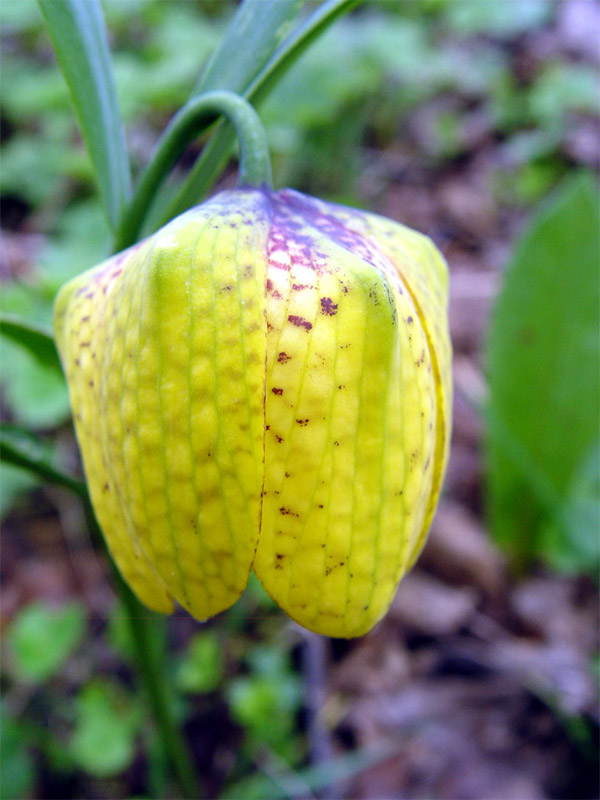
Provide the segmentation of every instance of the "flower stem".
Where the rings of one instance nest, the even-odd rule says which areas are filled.
[[[174,711],[173,697],[170,690],[169,675],[165,662],[164,629],[164,620],[141,605],[115,568],[114,575],[117,585],[121,602],[125,610],[139,675],[158,730],[159,736],[181,794],[185,800],[197,800],[203,793],[188,744],[183,735]]]
[[[245,99],[229,91],[212,91],[190,100],[174,117],[159,141],[154,155],[142,176],[131,203],[122,220],[116,237],[115,250],[120,251],[136,242],[147,212],[151,205],[157,189],[179,157],[183,149],[206,124],[224,116],[233,124],[240,142],[240,163],[238,177],[238,187],[272,185],[271,168],[265,133],[257,113]]]
[[[165,655],[166,650],[160,636],[160,618],[141,605],[122,578],[108,553],[119,597],[125,610],[136,663],[147,700],[157,727],[162,745],[183,798],[199,798],[202,791],[190,751],[179,727],[173,707]],[[41,477],[44,481],[69,489],[75,493],[81,501],[93,541],[99,543],[104,541],[92,508],[86,484],[73,476],[63,473],[41,458],[35,457],[0,432],[0,457],[5,462],[24,469]]]

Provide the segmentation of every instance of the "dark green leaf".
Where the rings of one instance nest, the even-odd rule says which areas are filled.
[[[596,537],[598,531],[588,527],[582,534],[581,515],[595,479],[588,474],[576,478],[600,437],[600,317],[600,201],[592,181],[583,175],[569,181],[534,221],[516,250],[493,316],[488,353],[490,392],[488,452],[490,512],[493,535],[522,564],[536,556],[556,560],[556,541],[562,541],[565,548],[573,547],[573,530],[577,530],[578,552],[582,552],[581,536]]]
[[[15,316],[6,314],[0,314],[0,333],[12,341],[27,349],[35,358],[42,365],[56,369],[62,374],[62,368],[52,333],[50,330]]]
[[[105,210],[111,226],[116,227],[122,210],[130,195],[130,171],[112,71],[105,25],[99,0],[38,0],[58,60],[70,90],[74,107],[93,166]]]
[[[82,639],[85,626],[85,610],[81,604],[72,602],[59,607],[52,607],[39,603],[32,604],[22,610],[13,622],[8,634],[8,642],[13,656],[15,677],[38,684],[49,678],[57,672]]]

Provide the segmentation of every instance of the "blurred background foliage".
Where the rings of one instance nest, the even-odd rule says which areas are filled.
[[[531,732],[528,745],[551,750],[553,767],[526,776],[531,797],[593,797],[598,728],[597,694],[589,689],[596,649],[596,586],[599,553],[600,461],[598,221],[600,8],[596,0],[418,0],[370,0],[320,38],[287,74],[260,109],[271,145],[275,184],[383,213],[430,234],[446,254],[452,268],[451,320],[456,356],[456,436],[444,502],[414,590],[430,608],[466,609],[440,629],[419,617],[403,589],[389,628],[380,628],[379,687],[384,705],[390,673],[400,687],[449,667],[440,654],[460,637],[458,676],[519,662],[518,642],[537,643],[539,660],[515,680],[530,706],[511,717],[506,752],[519,752],[522,720],[546,720],[548,738]],[[129,646],[102,561],[96,555],[80,515],[59,491],[44,490],[28,473],[3,465],[0,495],[6,542],[3,559],[2,798],[169,796],[167,772],[131,678]],[[311,644],[284,621],[255,581],[240,602],[213,624],[201,627],[178,614],[169,623],[173,700],[213,797],[306,797],[335,785],[355,797],[375,797],[389,785],[373,769],[390,757],[390,741],[375,723],[347,717],[348,704],[365,691],[346,676],[353,663],[368,685],[370,644],[335,645],[323,721],[335,765],[319,771],[301,655]],[[0,7],[2,39],[1,309],[48,325],[57,287],[110,253],[111,240],[69,101],[35,0],[6,0]],[[134,170],[138,174],[171,116],[188,99],[202,65],[218,42],[236,5],[224,0],[104,0],[118,93]],[[55,463],[77,469],[65,383],[55,370],[2,339],[2,411],[6,422],[40,432]],[[427,762],[431,780],[414,778],[410,753],[397,781],[403,796],[467,796]],[[582,630],[572,653],[531,598],[564,597]],[[464,655],[464,639],[486,638],[473,620],[487,617],[517,649]],[[174,189],[201,149],[201,141],[187,149],[170,182]],[[580,695],[565,676],[564,669],[579,670]],[[439,537],[454,532],[455,551],[444,551]],[[466,544],[474,525],[480,537],[471,551]],[[563,654],[555,663],[548,648],[556,646]],[[359,773],[376,778],[349,784]],[[219,186],[232,185],[233,167]]]

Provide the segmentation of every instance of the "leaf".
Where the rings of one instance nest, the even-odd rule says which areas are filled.
[[[116,227],[122,210],[129,198],[131,190],[130,171],[116,93],[104,20],[99,0],[38,0],[57,58],[69,87],[74,107],[94,170],[105,210],[112,228]]]
[[[53,466],[51,450],[47,443],[31,432],[14,426],[2,425],[0,429],[0,457],[3,462],[27,471],[41,478],[46,481],[69,489],[85,499],[88,495],[85,484],[68,474],[62,472]]]
[[[263,67],[280,44],[292,21],[299,11],[304,0],[244,0],[238,8],[219,46],[213,53],[206,65],[194,89],[192,97],[211,90],[221,89],[242,93]]]
[[[276,83],[313,41],[338,18],[360,2],[360,0],[326,0],[308,19],[289,35],[243,93],[246,99],[257,105],[266,97]],[[152,230],[154,230],[195,204],[202,195],[208,190],[226,162],[235,140],[232,127],[219,122],[213,134],[180,190],[161,217],[153,220]]]
[[[487,447],[489,508],[493,535],[521,565],[536,556],[555,559],[556,532],[559,527],[564,549],[573,548],[572,536],[564,535],[570,519],[580,519],[580,512],[573,512],[573,503],[580,504],[581,481],[588,487],[593,480],[576,477],[600,436],[600,400],[597,393],[600,380],[600,285],[598,267],[600,261],[599,198],[591,178],[579,175],[564,184],[551,203],[537,215],[514,254],[492,320],[487,357],[491,395]],[[587,528],[586,537],[596,536],[598,532]]]
[[[520,34],[533,28],[541,27],[550,18],[553,9],[550,0],[519,0],[519,2],[492,2],[488,0],[454,0],[448,4],[446,15],[449,26],[456,32],[464,36],[480,33],[506,38]]]
[[[22,610],[13,622],[8,634],[8,641],[14,660],[15,677],[33,683],[41,683],[56,673],[78,645],[82,639],[85,627],[85,609],[80,603],[72,602],[59,607],[50,607],[42,603],[33,603]]]
[[[76,709],[77,721],[69,749],[76,764],[88,773],[97,777],[109,777],[122,772],[131,762],[135,753],[135,739],[139,725],[139,716],[128,697],[117,691],[116,686],[106,681],[97,680],[83,687],[76,700]]]
[[[214,691],[220,684],[222,677],[223,669],[221,653],[222,648],[216,635],[212,631],[194,635],[188,643],[186,654],[179,664],[176,676],[176,682],[181,691],[193,693]]]
[[[52,333],[50,330],[15,316],[6,314],[0,314],[0,333],[12,341],[27,349],[41,365],[58,370],[62,375],[62,368]]]

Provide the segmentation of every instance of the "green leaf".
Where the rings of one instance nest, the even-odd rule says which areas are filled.
[[[487,448],[489,507],[493,536],[522,566],[536,556],[556,562],[556,541],[561,541],[567,557],[574,550],[573,534],[578,538],[577,551],[582,552],[581,536],[596,537],[597,530],[580,525],[582,497],[588,497],[595,480],[583,465],[600,437],[600,316],[600,228],[600,199],[591,178],[579,175],[564,184],[548,206],[538,213],[516,250],[493,316],[487,358],[491,391]]]
[[[196,96],[209,90],[222,89],[242,93],[263,67],[280,44],[292,21],[299,11],[305,0],[244,0],[240,5],[227,30],[219,46],[213,53],[206,65],[191,95]]]
[[[109,777],[120,773],[130,764],[135,753],[135,740],[140,720],[137,711],[132,705],[130,700],[111,683],[98,680],[83,687],[76,700],[76,725],[69,749],[76,764],[94,777]]]
[[[194,693],[214,691],[220,684],[223,672],[222,655],[222,647],[217,636],[211,632],[195,634],[190,641],[184,657],[179,664],[176,676],[176,682],[181,691]]]
[[[592,571],[597,574],[600,563],[600,538],[597,534],[600,530],[600,441],[584,457],[574,475],[568,490],[564,524],[555,531],[555,542],[554,551],[549,553],[549,559],[555,568],[570,572]]]
[[[549,0],[519,0],[519,2],[491,2],[491,0],[453,0],[448,6],[446,16],[450,28],[460,34],[467,36],[479,33],[495,35],[501,37],[508,37],[517,35],[533,28],[541,27],[551,17],[553,3]]]
[[[598,116],[600,112],[600,101],[597,69],[590,66],[562,63],[555,63],[547,66],[537,78],[528,95],[529,112],[534,123],[542,129],[554,127],[561,129],[566,123],[566,113],[576,112]]]
[[[72,476],[62,472],[53,466],[51,449],[47,443],[31,432],[14,426],[2,425],[0,429],[0,458],[5,463],[25,470],[49,482],[69,489],[83,498],[87,498],[87,490],[85,484]]]
[[[130,171],[112,71],[106,31],[100,3],[96,0],[38,0],[58,60],[70,90],[74,107],[93,166],[105,210],[112,228],[116,227],[122,210],[130,195]]]
[[[8,631],[8,642],[13,658],[15,677],[33,683],[40,683],[55,675],[81,641],[85,630],[85,608],[75,601],[59,607],[50,607],[42,603],[34,603],[21,610]]]
[[[339,17],[358,4],[361,0],[326,0],[309,18],[289,35],[243,92],[246,99],[257,105],[266,97],[276,83],[315,39]],[[180,190],[163,215],[155,220],[152,227],[155,229],[189,208],[208,190],[225,164],[235,141],[232,127],[220,122]]]
[[[41,365],[57,369],[62,375],[62,368],[52,333],[50,330],[15,316],[0,313],[0,333],[12,341],[27,349]]]

